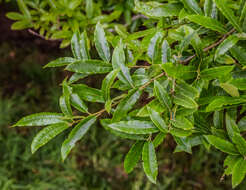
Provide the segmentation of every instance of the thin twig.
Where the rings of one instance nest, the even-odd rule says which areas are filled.
[[[62,41],[59,39],[53,39],[47,38],[44,36],[43,36],[36,32],[31,29],[28,29],[28,32],[33,35],[38,37],[44,40],[51,41]]]
[[[145,88],[155,80],[163,76],[165,76],[165,73],[164,72],[160,74],[153,78],[149,81],[144,84],[144,85],[139,88],[139,90],[143,90]]]
[[[235,32],[235,29],[233,29],[231,30],[227,33],[224,35],[223,36],[221,39],[214,43],[203,49],[203,52],[206,52],[212,49],[222,43],[228,36],[234,32]],[[189,61],[190,61],[197,56],[196,55],[195,53],[194,55],[193,55],[189,57],[184,60],[181,60],[179,61],[180,63],[185,65],[189,63]]]

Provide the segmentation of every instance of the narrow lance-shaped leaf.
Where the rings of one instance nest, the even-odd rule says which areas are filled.
[[[59,58],[55,60],[50,62],[44,66],[44,68],[51,67],[58,67],[65,66],[69,64],[73,63],[77,61],[77,59],[70,57],[61,57],[63,58]]]
[[[144,134],[131,134],[118,131],[111,128],[108,126],[113,122],[109,119],[103,119],[101,120],[100,121],[101,125],[108,131],[116,136],[126,139],[137,140],[146,140],[148,136],[147,136]]]
[[[122,100],[121,101],[118,105],[115,111],[112,119],[114,122],[119,121],[127,115],[128,111],[130,111],[133,107],[139,98],[141,94],[141,93],[138,89],[134,89],[130,91],[129,91],[128,95]]]
[[[197,109],[198,107],[198,105],[195,100],[187,96],[180,94],[178,94],[174,96],[174,100],[173,100],[175,104],[182,106],[186,108],[193,109]]]
[[[66,70],[78,73],[87,74],[101,74],[110,72],[112,70],[112,66],[107,63],[104,62],[100,60],[79,60],[67,66],[65,69]]]
[[[220,83],[220,87],[222,88],[229,94],[233,97],[239,97],[240,95],[238,90],[239,89],[234,86],[234,85],[227,83]]]
[[[53,124],[58,123],[64,122],[63,117],[63,115],[58,113],[42,112],[43,113],[38,113],[29,115],[24,117],[17,122],[17,123],[13,125],[13,127],[18,126],[40,126]]]
[[[212,135],[208,135],[206,136],[205,136],[209,143],[216,147],[218,149],[222,151],[223,152],[233,155],[237,155],[239,154],[236,148],[233,144],[228,141],[218,137]]]
[[[203,70],[202,70],[200,74],[201,78],[205,79],[206,80],[210,80],[222,77],[222,76],[226,76],[227,75],[234,69],[234,66],[221,66],[219,67],[215,67]]]
[[[151,60],[153,65],[155,62],[156,64],[160,61],[159,59],[161,58],[160,53],[160,45],[163,35],[161,32],[157,32],[151,39],[148,47],[147,54]]]
[[[116,78],[119,71],[119,69],[114,69],[116,70],[111,71],[104,79],[102,83],[102,87],[101,88],[105,101],[109,100],[110,98],[110,89],[115,79]]]
[[[184,117],[180,116],[176,116],[175,119],[170,121],[174,127],[175,126],[177,128],[179,128],[185,130],[190,130],[194,128],[193,124],[187,119]]]
[[[79,42],[80,46],[80,54],[83,60],[84,59],[90,59],[89,48],[88,38],[87,35],[86,31],[85,31],[81,34]]]
[[[246,140],[239,134],[241,133],[235,133],[232,140],[233,140],[233,141],[241,155],[246,156]]]
[[[59,102],[60,106],[61,109],[64,114],[64,115],[68,116],[72,116],[72,111],[70,101],[71,88],[72,87],[68,86],[67,79],[65,79],[62,84],[63,90],[63,94],[60,98]]]
[[[167,134],[168,133],[166,133],[161,132],[157,134],[153,141],[153,144],[155,148],[159,146],[164,140]]]
[[[204,12],[206,17],[210,17],[212,12],[213,2],[213,0],[205,0],[204,5]]]
[[[105,33],[103,27],[102,29],[102,25],[99,23],[97,23],[95,30],[94,36],[94,40],[97,51],[99,55],[104,61],[109,62],[110,62],[110,51],[108,43],[106,39]]]
[[[86,14],[87,18],[91,19],[93,16],[94,7],[93,4],[93,0],[86,0]]]
[[[154,90],[155,94],[160,102],[163,106],[169,108],[167,109],[171,110],[172,104],[171,100],[168,94],[164,88],[163,88],[159,82],[155,80],[154,83]]]
[[[169,132],[168,131],[168,127],[165,122],[164,120],[159,113],[149,107],[148,106],[148,111],[150,115],[150,117],[152,121],[159,130],[165,133]]]
[[[71,100],[71,105],[78,110],[84,113],[87,113],[88,112],[88,108],[84,102],[79,96],[77,93],[72,93],[70,98]]]
[[[144,143],[144,141],[139,141],[135,143],[131,148],[127,154],[124,160],[124,168],[127,173],[130,173],[134,168],[140,159],[141,157],[143,147]]]
[[[56,136],[65,130],[69,127],[69,124],[65,122],[61,123],[59,123],[51,125],[46,127],[40,131],[38,133],[34,138],[31,145],[31,152],[34,153],[41,147],[47,143]]]
[[[225,33],[227,32],[223,25],[218,21],[209,17],[204,16],[200,15],[190,15],[186,17],[188,19],[192,22],[196,23],[204,27],[221,33]]]
[[[80,37],[80,36],[79,32],[75,32],[72,37],[71,42],[71,48],[73,55],[75,58],[80,60],[81,58],[82,60],[82,55],[80,53],[80,47],[81,49],[79,41]]]
[[[198,14],[202,14],[202,11],[198,4],[196,0],[182,0],[183,3],[186,9],[190,10],[190,11],[195,13]]]
[[[84,119],[79,123],[75,126],[69,134],[68,138],[63,142],[61,149],[62,160],[65,160],[67,156],[75,145],[75,143],[81,139],[95,122],[96,121],[96,117],[94,116],[88,116],[88,117]]]
[[[107,126],[114,130],[130,134],[151,134],[159,131],[158,128],[156,128],[152,122],[146,121],[133,120],[129,121],[122,121],[110,124]]]
[[[236,35],[232,35],[230,36],[220,44],[216,50],[215,54],[215,58],[216,60],[219,56],[223,55],[239,41],[239,39]]]
[[[245,176],[246,172],[246,161],[243,157],[239,158],[235,164],[234,168],[233,166],[232,175],[232,187],[234,188],[240,184],[243,180]]]
[[[240,26],[239,25],[239,19],[238,21],[234,14],[232,10],[228,7],[228,3],[227,0],[215,0],[213,1],[217,4],[216,5],[218,8],[229,21],[239,32],[242,32],[242,30]]]
[[[153,183],[156,183],[156,179],[158,174],[158,166],[156,157],[155,150],[154,146],[152,142],[148,141],[149,142],[145,142],[143,149],[142,155],[143,165],[144,171],[149,180]]]
[[[134,86],[133,83],[130,73],[129,69],[125,64],[125,60],[126,60],[124,51],[123,46],[122,40],[121,39],[116,47],[115,47],[112,58],[112,65],[114,69],[120,69],[120,71],[118,75],[119,80],[123,82],[124,83],[128,84],[133,87]]]
[[[166,63],[171,61],[171,49],[167,41],[165,39],[162,44],[162,63]]]

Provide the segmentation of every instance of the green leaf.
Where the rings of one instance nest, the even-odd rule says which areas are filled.
[[[107,63],[104,62],[99,60],[80,60],[68,65],[65,69],[66,70],[78,73],[87,74],[101,74],[110,72],[112,70],[112,66]]]
[[[72,85],[73,91],[73,93],[77,93],[79,97],[83,100],[91,102],[95,102],[104,103],[104,100],[101,90],[95,89],[96,88],[91,88],[84,84],[74,84],[76,85]]]
[[[206,112],[208,112],[222,109],[224,105],[225,106],[230,105],[235,105],[239,104],[244,103],[246,102],[246,99],[245,98],[235,97],[219,96],[217,97],[215,97],[215,99],[211,101],[207,107],[206,108]]]
[[[235,164],[235,165],[232,171],[232,187],[234,188],[240,184],[244,178],[246,173],[246,160],[241,157],[240,157]]]
[[[199,96],[199,91],[195,88],[192,86],[181,80],[177,80],[176,83],[175,90],[176,94],[181,94],[189,97],[192,98],[192,99],[200,97]]]
[[[228,82],[235,87],[240,90],[246,90],[246,78],[237,78],[233,79],[229,81]]]
[[[204,27],[221,33],[225,33],[227,32],[223,25],[218,21],[209,17],[208,17],[201,15],[190,15],[185,18],[189,19],[192,23],[193,22],[200,25]]]
[[[186,137],[191,135],[192,133],[192,131],[190,130],[184,130],[179,128],[173,127],[171,128],[169,129],[171,130],[169,130],[172,135],[178,137]]]
[[[149,107],[148,106],[148,111],[151,119],[152,121],[155,125],[161,132],[166,133],[168,132],[168,127],[165,122],[164,120],[159,113]]]
[[[93,0],[86,0],[86,15],[88,19],[91,19],[93,16],[93,11],[94,9],[93,4]]]
[[[223,152],[233,155],[237,155],[239,154],[236,148],[233,144],[228,141],[218,137],[211,135],[207,135],[205,136],[208,141],[211,145],[215,146],[215,147]]]
[[[137,114],[138,117],[148,117],[149,115],[147,107],[149,107],[155,111],[159,113],[162,113],[165,109],[158,100],[159,99],[155,99],[153,100],[140,109],[138,113]]]
[[[8,12],[6,15],[6,17],[12,20],[21,20],[25,19],[24,15],[21,14],[16,12]]]
[[[72,93],[70,98],[71,100],[71,105],[78,110],[84,113],[88,113],[88,108],[84,102],[79,96],[77,93]]]
[[[106,39],[105,33],[103,27],[102,29],[102,25],[99,23],[97,23],[95,30],[94,36],[94,40],[97,51],[100,57],[106,62],[110,62],[110,51],[108,43]]]
[[[226,123],[226,129],[229,137],[233,142],[233,138],[236,133],[240,133],[240,131],[235,121],[236,120],[234,120],[230,117],[228,113],[226,113],[225,121]]]
[[[67,156],[75,145],[75,143],[81,139],[95,122],[96,122],[96,116],[88,116],[76,125],[69,134],[69,135],[65,141],[63,143],[61,149],[62,160],[64,161],[65,160]]]
[[[79,32],[77,32],[73,34],[71,41],[71,48],[74,58],[78,59],[82,59],[82,55],[80,53],[80,49],[81,49],[79,41],[80,37],[80,36]]]
[[[154,146],[152,142],[148,141],[149,142],[145,142],[144,145],[143,149],[142,154],[143,165],[144,171],[149,180],[153,183],[156,183],[156,179],[158,174],[158,166],[156,157],[155,150]]]
[[[123,82],[124,83],[128,84],[133,87],[134,86],[133,83],[130,73],[129,69],[125,64],[125,54],[124,52],[122,40],[120,40],[120,41],[116,47],[115,47],[112,58],[112,64],[114,69],[120,69],[120,73],[118,75],[119,80]]]
[[[34,138],[31,145],[31,152],[34,153],[41,147],[47,143],[52,139],[65,130],[69,127],[68,123],[62,122],[64,123],[59,123],[51,125],[50,125],[46,127],[40,131],[38,133]]]
[[[88,76],[88,74],[76,73],[74,73],[70,78],[68,82],[70,84],[74,83],[75,82]]]
[[[110,124],[107,126],[114,130],[125,133],[132,134],[151,134],[159,131],[152,122],[146,121],[133,120],[129,121],[122,121]]]
[[[216,50],[215,55],[215,59],[216,59],[222,55],[223,55],[231,48],[239,41],[239,39],[236,35],[232,35],[230,36],[220,44]]]
[[[161,48],[162,56],[161,54],[162,58],[162,63],[166,63],[171,61],[171,49],[167,41],[165,39],[162,44],[162,50]]]
[[[227,167],[224,172],[224,175],[231,175],[234,167],[237,162],[241,157],[240,156],[228,155],[224,161],[224,167],[228,166]]]
[[[240,26],[239,25],[239,21],[235,16],[233,11],[229,8],[227,0],[214,0],[215,3],[218,8],[228,20],[239,32],[242,32],[242,30]]]
[[[59,104],[62,112],[63,112],[64,115],[68,116],[72,116],[72,111],[70,105],[69,99],[68,99],[63,95],[62,95],[59,100]]]
[[[101,125],[107,130],[111,133],[115,135],[116,136],[126,139],[137,140],[146,140],[147,138],[147,136],[142,134],[130,134],[118,131],[115,130],[109,127],[108,125],[112,123],[110,119],[104,119],[100,120]]]
[[[212,12],[213,4],[213,0],[205,0],[204,5],[204,12],[206,17],[210,17]]]
[[[121,101],[118,105],[115,111],[112,119],[114,122],[119,121],[123,118],[127,116],[128,111],[130,111],[133,107],[139,98],[141,94],[141,92],[137,89],[132,89],[134,90],[129,91],[128,95],[122,100]]]
[[[80,58],[86,60],[86,59],[90,59],[89,48],[89,44],[87,34],[85,30],[80,36],[79,40],[78,44],[79,42],[79,50]]]
[[[240,95],[237,88],[233,85],[228,83],[220,83],[220,87],[222,88],[229,94],[233,97],[239,97]]]
[[[243,48],[240,46],[234,45],[230,50],[230,52],[235,59],[241,64],[244,65],[246,65],[246,53],[245,48]]]
[[[31,15],[24,1],[25,0],[17,0],[17,3],[20,10],[25,16],[25,17],[30,19],[31,17]]]
[[[44,66],[44,68],[51,67],[59,67],[67,65],[73,63],[77,61],[77,59],[70,57],[61,57],[63,58],[59,58],[55,60],[50,62]]]
[[[155,148],[159,146],[164,140],[167,134],[168,133],[159,132],[156,136],[153,141],[153,144]]]
[[[18,21],[11,25],[11,30],[21,30],[26,29],[32,27],[32,25],[30,21],[25,19],[26,20],[22,20]]]
[[[119,74],[119,69],[118,69],[111,71],[104,79],[102,83],[101,91],[102,91],[105,101],[110,100],[110,89],[114,81],[117,76],[118,72]]]
[[[162,105],[162,106],[167,107],[170,111],[172,107],[172,103],[170,98],[168,94],[164,88],[159,82],[155,80],[154,83],[154,90],[155,94],[159,101]]]
[[[143,147],[144,143],[144,141],[139,141],[135,143],[131,148],[127,154],[124,160],[124,168],[127,173],[130,173],[134,168],[140,159],[141,157]]]
[[[241,155],[246,156],[246,140],[239,134],[241,133],[234,133],[233,137],[232,139],[237,148]]]
[[[149,44],[148,47],[147,54],[151,60],[152,62],[152,64],[157,64],[159,63],[161,58],[160,53],[160,44],[163,37],[163,33],[159,32],[157,32],[151,39]]]
[[[185,8],[194,13],[198,14],[202,14],[202,11],[198,4],[196,0],[182,0],[183,4],[184,4]]]
[[[192,154],[191,143],[190,139],[189,139],[186,137],[176,137],[174,136],[175,141],[177,144],[176,148],[175,149],[174,153],[179,152],[185,151],[186,152]]]
[[[187,119],[185,117],[181,116],[176,116],[174,120],[170,120],[171,123],[174,127],[179,128],[185,130],[190,130],[194,128],[193,124]]]
[[[13,125],[13,127],[18,126],[38,126],[54,124],[64,122],[63,118],[62,120],[63,115],[58,113],[42,112],[43,113],[38,113],[29,115],[24,117],[17,122],[17,123]]]
[[[182,8],[182,7],[180,4],[176,3],[168,3],[162,4],[154,1],[146,2],[140,2],[139,0],[135,0],[135,9],[136,11],[145,15],[151,18],[156,18],[167,17],[178,16],[179,13]]]
[[[186,108],[192,109],[196,109],[198,108],[198,104],[191,98],[181,94],[178,94],[174,96],[174,100],[173,100],[175,104],[182,106]]]
[[[200,74],[201,78],[208,80],[210,80],[222,77],[228,75],[234,68],[234,66],[222,66],[218,67],[215,67],[207,69],[202,70]]]

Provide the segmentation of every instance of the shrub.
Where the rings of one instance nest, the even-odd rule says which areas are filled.
[[[245,40],[246,6],[245,1],[213,0],[198,1],[194,0],[170,1],[163,3],[155,1],[143,2],[135,0],[134,10],[147,18],[142,24],[139,31],[129,33],[129,26],[123,24],[115,25],[113,32],[110,25],[98,22],[94,30],[94,38],[88,37],[86,31],[80,34],[79,29],[74,33],[71,42],[73,57],[63,57],[49,63],[44,67],[56,67],[65,66],[65,70],[75,73],[70,78],[65,78],[62,84],[63,92],[59,100],[62,113],[40,113],[27,116],[18,121],[14,126],[47,126],[38,133],[32,143],[31,148],[33,153],[57,135],[65,130],[72,130],[64,141],[61,148],[62,159],[65,160],[71,150],[75,145],[98,120],[105,129],[118,137],[130,139],[135,142],[124,159],[124,167],[127,173],[132,171],[141,158],[143,162],[143,168],[150,182],[156,183],[158,168],[157,160],[155,152],[167,135],[172,136],[177,145],[175,151],[191,153],[194,146],[204,146],[209,151],[213,147],[225,153],[226,157],[224,162],[225,170],[223,175],[232,175],[232,184],[233,188],[240,184],[246,175],[246,142],[243,136],[245,130],[246,76],[245,68],[246,62]],[[94,76],[95,80],[100,78],[99,74],[104,76],[100,89],[93,88],[81,82],[82,78]],[[101,110],[91,113],[86,102],[105,105]]]

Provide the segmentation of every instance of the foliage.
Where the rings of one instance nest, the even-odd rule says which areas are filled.
[[[63,130],[70,131],[61,148],[62,159],[64,160],[77,142],[94,128],[96,120],[100,120],[101,125],[109,132],[119,137],[136,141],[125,158],[125,167],[127,172],[131,171],[142,157],[144,171],[151,182],[156,183],[158,170],[156,151],[166,136],[172,136],[176,143],[175,152],[183,152],[192,153],[193,146],[204,146],[208,151],[213,147],[226,154],[224,175],[232,175],[232,183],[233,189],[242,182],[246,174],[245,163],[245,150],[246,142],[242,135],[245,130],[245,104],[246,100],[245,87],[245,39],[246,5],[245,1],[214,0],[207,0],[199,2],[195,0],[170,1],[163,3],[152,1],[146,3],[135,0],[135,11],[145,15],[148,21],[156,24],[156,27],[143,26],[140,31],[129,33],[128,28],[120,26],[114,33],[109,32],[110,27],[98,22],[94,31],[94,40],[88,38],[86,30],[81,34],[77,30],[73,35],[71,42],[73,57],[59,58],[45,66],[52,67],[66,66],[64,70],[75,72],[72,76],[63,80],[62,85],[63,93],[59,100],[62,113],[50,113],[44,112],[27,116],[18,121],[14,126],[49,126],[38,132],[32,147],[35,151]],[[91,87],[79,80],[92,75],[100,75],[104,76],[101,87]],[[104,105],[103,109],[96,111],[87,108],[88,104]],[[129,158],[133,157],[134,162],[129,165]],[[35,141],[42,135],[42,140]]]
[[[131,0],[123,1],[109,0],[111,1],[97,0],[99,1],[87,0],[34,0],[17,0],[20,12],[9,12],[6,16],[16,22],[12,25],[12,29],[19,30],[29,28],[35,29],[38,33],[34,31],[30,30],[29,31],[34,34],[52,40],[62,39],[61,47],[65,47],[69,45],[72,36],[74,32],[80,30],[82,31],[86,29],[89,33],[92,27],[98,22],[109,24],[108,25],[113,28],[114,27],[113,22],[119,19],[123,14],[123,16],[128,24],[132,23],[131,22],[131,14],[132,4]]]

